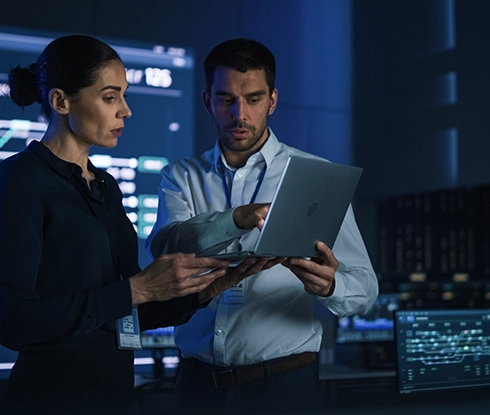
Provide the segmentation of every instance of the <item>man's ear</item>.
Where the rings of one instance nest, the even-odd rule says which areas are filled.
[[[208,113],[211,113],[210,98],[210,93],[208,89],[204,89],[202,92],[202,99]]]
[[[54,88],[49,91],[49,102],[52,109],[59,114],[64,115],[68,113],[69,109],[69,104],[68,100],[64,91],[58,88]]]
[[[278,92],[277,88],[275,88],[272,93],[270,99],[268,115],[273,115],[271,114],[275,111],[277,104],[278,96]]]

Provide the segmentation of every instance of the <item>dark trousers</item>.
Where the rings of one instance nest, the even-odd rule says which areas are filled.
[[[4,407],[1,415],[5,412],[10,415],[89,415],[123,415],[132,402],[134,373],[133,364],[133,352],[117,349],[114,336],[106,336],[83,348],[62,351],[29,353],[20,352],[9,379],[9,384],[4,399]]]
[[[316,363],[273,376],[268,376],[263,379],[235,387],[223,388],[217,388],[211,381],[198,377],[189,365],[181,365],[176,382],[175,393],[178,407],[177,414],[249,415],[254,414],[282,414],[290,412],[305,414],[325,408],[326,397],[322,392],[318,378],[318,367]]]

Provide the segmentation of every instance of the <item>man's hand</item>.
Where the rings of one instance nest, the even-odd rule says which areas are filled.
[[[238,228],[246,230],[250,230],[256,227],[260,230],[262,227],[270,207],[270,202],[265,204],[252,204],[240,206],[235,209],[233,213],[233,218]]]
[[[215,280],[212,284],[198,294],[199,301],[201,304],[220,294],[232,286],[237,284],[244,279],[259,272],[270,268],[286,260],[286,258],[272,258],[274,259],[261,258],[257,260],[250,258],[233,267],[229,267],[224,277]]]
[[[307,293],[324,297],[330,296],[333,292],[335,287],[335,273],[338,267],[338,262],[330,248],[324,242],[318,242],[316,247],[321,256],[313,258],[309,260],[304,258],[290,258],[283,262],[282,264],[291,270],[302,282]]]

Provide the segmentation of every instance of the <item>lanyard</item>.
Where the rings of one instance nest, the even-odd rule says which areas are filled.
[[[227,183],[226,176],[227,174],[225,166],[222,164],[223,170],[222,179],[224,190],[226,195],[229,208],[232,208],[230,190]],[[255,200],[263,181],[266,171],[266,163],[263,168],[260,175],[255,189],[249,204],[253,204]],[[238,251],[242,251],[241,236],[238,240]]]
[[[260,175],[255,189],[251,199],[249,203],[252,204],[254,203],[263,181],[266,171],[266,164],[265,164]],[[223,165],[223,169],[222,180],[224,189],[227,199],[229,209],[230,208],[232,207],[230,190],[227,183],[226,176],[226,169]]]

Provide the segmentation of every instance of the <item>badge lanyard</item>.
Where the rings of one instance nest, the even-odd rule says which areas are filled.
[[[266,170],[267,168],[266,163],[263,168],[260,175],[255,189],[249,204],[253,204],[259,191],[265,176]],[[226,170],[222,163],[223,170],[222,179],[224,190],[227,198],[228,208],[232,208],[230,189],[229,189],[226,178]],[[238,250],[241,251],[242,247],[241,248],[241,244],[239,241]]]

